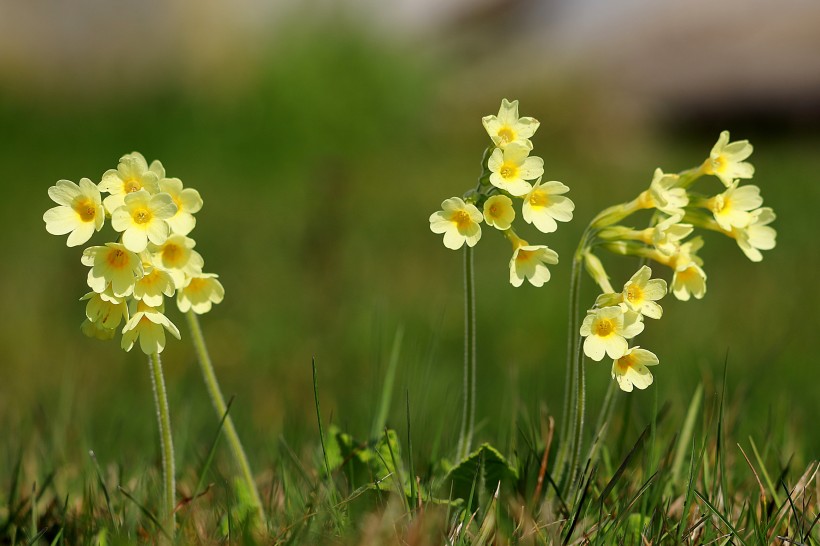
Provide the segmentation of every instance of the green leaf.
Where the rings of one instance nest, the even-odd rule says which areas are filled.
[[[470,510],[476,510],[479,505],[477,494],[470,495],[475,482],[477,492],[480,486],[491,499],[500,482],[502,491],[511,487],[518,478],[516,469],[512,466],[499,451],[489,444],[485,443],[450,470],[444,481],[443,490],[448,492],[452,491],[451,499],[471,500]]]

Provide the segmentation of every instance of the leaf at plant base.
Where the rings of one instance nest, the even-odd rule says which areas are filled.
[[[443,495],[450,495],[450,499],[462,499],[469,502],[472,493],[471,511],[477,509],[479,505],[479,494],[483,493],[492,497],[500,482],[502,491],[509,490],[517,479],[517,471],[505,458],[501,453],[489,444],[485,443],[450,470],[444,481]]]

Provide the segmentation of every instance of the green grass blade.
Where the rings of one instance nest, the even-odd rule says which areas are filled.
[[[711,502],[706,499],[706,497],[696,490],[694,490],[695,495],[703,502],[704,502],[711,511],[727,526],[734,536],[736,536],[740,542],[746,546],[748,546],[745,541],[742,537],[728,520]]]
[[[376,439],[381,435],[386,423],[392,396],[396,372],[399,360],[404,333],[404,329],[400,326],[397,330],[394,337],[381,395],[379,409],[371,430],[371,439]]]
[[[226,409],[220,421],[210,447],[207,458],[200,473],[200,476],[193,494],[191,498],[195,499],[202,492],[206,477],[211,466],[214,458],[219,440],[221,437],[223,428],[235,398],[233,395],[228,401],[226,405]]]
[[[681,432],[678,441],[671,471],[671,484],[677,484],[681,473],[685,456],[692,438],[696,421],[702,401],[703,393],[703,385],[699,384],[690,402]]]
[[[89,455],[92,460],[98,483],[103,493],[105,499],[107,510],[113,525],[117,529],[117,524],[111,507],[110,496],[102,475],[102,472],[95,454],[93,450],[89,450]]]
[[[121,486],[117,486],[118,490],[129,500],[135,504],[139,509],[157,528],[164,536],[170,540],[171,538],[158,519],[150,510],[141,503],[126,490]]]

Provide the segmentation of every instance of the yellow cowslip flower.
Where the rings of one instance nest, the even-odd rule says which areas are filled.
[[[491,115],[482,118],[483,125],[496,146],[503,149],[509,144],[514,142],[519,143],[532,150],[532,144],[529,138],[533,136],[540,124],[537,120],[531,117],[525,117],[519,118],[518,111],[518,100],[510,101],[503,99],[497,116]]]
[[[117,331],[115,328],[106,328],[98,323],[85,318],[81,325],[81,330],[83,334],[90,338],[98,339],[103,341],[112,339],[115,335]]]
[[[703,263],[702,259],[695,254],[703,245],[702,237],[697,237],[681,245],[676,253],[669,257],[667,261],[657,260],[672,267],[674,271],[671,287],[671,291],[676,298],[682,301],[689,301],[690,295],[700,300],[705,295],[707,276],[701,267]]]
[[[444,247],[455,250],[461,248],[465,242],[471,247],[475,246],[481,238],[481,229],[479,223],[484,219],[481,213],[472,203],[465,203],[461,198],[453,197],[442,202],[442,210],[434,213],[429,218],[431,231],[438,234],[444,233]]]
[[[650,268],[644,265],[636,272],[624,286],[622,293],[622,301],[629,309],[650,318],[659,319],[662,315],[662,307],[655,302],[664,297],[667,291],[667,283],[662,279],[650,279],[652,273]]]
[[[133,252],[141,252],[146,249],[149,239],[152,244],[161,245],[168,238],[170,229],[166,220],[176,215],[177,207],[168,193],[149,194],[146,190],[139,190],[125,196],[123,205],[113,212],[111,220],[112,227],[117,231],[123,233],[122,238],[124,246]]]
[[[140,300],[150,307],[159,307],[163,302],[163,295],[170,297],[174,295],[175,289],[175,283],[173,278],[169,272],[160,268],[154,267],[149,263],[143,263],[144,271],[144,275],[135,284],[133,295],[135,299]]]
[[[626,340],[634,337],[643,331],[644,325],[640,318],[641,314],[627,310],[619,305],[590,310],[582,323],[580,330],[580,335],[586,338],[583,347],[586,355],[596,361],[602,360],[605,354],[614,359],[622,357],[628,351],[628,344]]]
[[[98,187],[87,178],[81,178],[79,185],[67,180],[60,180],[48,190],[49,197],[59,205],[46,211],[43,217],[48,232],[55,235],[70,234],[67,240],[67,246],[71,247],[80,245],[88,241],[95,231],[99,231],[103,227],[105,214],[101,201],[101,195]]]
[[[129,316],[127,305],[124,300],[113,297],[113,293],[108,289],[105,293],[106,297],[95,292],[88,293],[81,298],[81,301],[88,301],[86,308],[86,315],[87,319],[96,325],[111,330],[116,329],[124,318],[127,323]]]
[[[218,304],[224,299],[224,287],[217,279],[219,275],[207,273],[203,273],[190,278],[187,285],[180,290],[177,295],[177,304],[180,311],[184,313],[190,310],[197,314],[203,314],[209,312],[213,304]]]
[[[653,383],[653,376],[651,372],[647,367],[659,364],[658,358],[654,353],[636,346],[629,349],[622,357],[613,360],[612,374],[612,378],[616,380],[621,390],[628,392],[633,391],[633,386],[643,390]]]
[[[529,245],[526,241],[511,234],[510,238],[514,249],[509,265],[510,271],[510,283],[515,287],[520,287],[526,278],[534,287],[543,286],[551,277],[547,264],[553,265],[558,263],[558,254],[544,245]]]
[[[177,212],[171,217],[166,220],[172,232],[181,235],[187,235],[193,230],[196,224],[196,218],[192,215],[202,209],[203,201],[198,191],[192,188],[184,188],[180,179],[176,178],[162,178],[159,182],[160,191],[169,194],[174,202],[177,206]]]
[[[679,180],[679,175],[664,173],[660,168],[656,168],[649,189],[641,194],[639,198],[642,208],[655,208],[669,215],[679,215],[683,216],[685,207],[689,204],[689,200],[686,190],[681,187],[677,187]]]
[[[557,181],[549,181],[542,184],[539,177],[532,190],[524,196],[524,203],[522,209],[523,218],[527,223],[534,224],[538,230],[544,233],[550,233],[558,230],[556,221],[567,222],[571,221],[573,216],[574,204],[570,199],[561,195],[569,191],[569,187]]]
[[[135,311],[123,329],[121,347],[126,351],[130,351],[138,337],[141,350],[148,355],[163,352],[165,345],[165,335],[164,330],[168,330],[175,338],[180,339],[180,333],[176,326],[163,314],[163,307],[155,308],[136,300]]]
[[[515,217],[515,212],[512,205],[512,200],[508,197],[504,195],[493,195],[485,203],[483,209],[483,215],[486,223],[500,230],[508,230]]]
[[[714,175],[720,179],[726,187],[730,186],[735,178],[750,179],[754,174],[754,168],[752,164],[744,161],[753,153],[753,147],[748,140],[729,142],[730,135],[728,131],[722,131],[718,140],[712,149],[709,156],[701,166],[701,171],[706,174]]]
[[[183,235],[171,234],[163,244],[159,245],[149,244],[148,251],[151,255],[151,261],[154,266],[166,270],[174,280],[174,286],[178,289],[182,288],[187,282],[187,278],[195,276],[202,273],[204,260],[200,254],[193,250],[196,244],[194,240]]]
[[[751,211],[761,206],[763,202],[759,187],[755,185],[738,186],[739,180],[731,183],[726,191],[705,201],[705,206],[712,212],[717,223],[724,230],[729,231],[734,227],[741,228],[749,225],[752,219]]]
[[[653,227],[643,230],[641,240],[647,244],[652,245],[661,252],[667,255],[675,253],[679,247],[681,241],[691,234],[694,228],[692,224],[680,223],[682,216],[678,215],[673,215],[661,221]]]
[[[537,179],[544,174],[543,161],[540,157],[528,156],[530,150],[522,144],[514,142],[507,145],[504,149],[496,148],[492,153],[488,161],[487,165],[491,173],[489,180],[492,185],[515,196],[523,196],[530,192],[533,186],[527,181]]]
[[[109,285],[114,296],[120,298],[132,294],[136,281],[143,276],[142,262],[136,254],[128,250],[122,243],[106,243],[106,246],[96,246],[85,249],[81,260],[84,265],[91,267],[87,279],[88,284],[94,292],[103,293]]]
[[[116,169],[110,169],[104,173],[99,186],[100,190],[111,194],[102,201],[110,214],[123,205],[125,196],[131,193],[144,189],[151,194],[159,193],[158,175],[150,170],[144,157],[139,152],[134,152],[121,157]]]
[[[768,207],[764,207],[751,212],[752,219],[748,225],[742,228],[733,228],[728,234],[735,239],[743,252],[751,261],[756,262],[762,261],[763,256],[759,250],[772,250],[776,245],[776,232],[774,228],[767,225],[775,220],[776,216],[772,209]]]

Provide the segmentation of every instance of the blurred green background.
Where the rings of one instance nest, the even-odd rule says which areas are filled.
[[[663,320],[649,323],[638,341],[660,355],[654,386],[632,394],[632,410],[647,417],[655,403],[669,401],[678,416],[701,381],[714,399],[727,356],[735,438],[790,426],[797,446],[782,446],[785,457],[802,446],[809,457],[820,455],[820,378],[813,342],[817,337],[820,206],[817,59],[806,53],[819,13],[784,10],[750,37],[750,14],[697,18],[635,1],[616,6],[595,2],[458,2],[449,7],[403,2],[376,7],[366,2],[265,8],[263,3],[132,3],[116,9],[90,0],[68,7],[52,1],[5,3],[2,8],[0,50],[0,225],[3,243],[0,408],[3,456],[10,460],[22,445],[46,465],[84,463],[87,449],[136,469],[155,454],[155,425],[145,355],[82,336],[86,268],[80,264],[81,251],[46,233],[41,214],[53,205],[45,192],[60,178],[97,180],[124,154],[136,149],[200,192],[206,202],[193,235],[210,271],[218,273],[227,291],[225,300],[202,320],[223,390],[237,397],[232,411],[257,469],[272,463],[281,436],[298,447],[316,441],[310,363],[317,358],[322,408],[334,423],[365,437],[376,410],[390,346],[399,328],[404,334],[390,423],[403,427],[405,395],[409,395],[417,451],[428,454],[435,444],[453,446],[458,430],[462,357],[462,254],[445,249],[426,220],[444,199],[473,187],[487,139],[480,117],[497,112],[501,97],[521,99],[521,113],[542,120],[533,152],[545,159],[547,177],[570,185],[576,220],[547,236],[525,231],[530,242],[547,244],[562,256],[547,286],[514,288],[508,284],[509,244],[487,226],[477,252],[480,437],[502,444],[510,438],[513,412],[560,411],[564,372],[569,259],[585,223],[603,207],[632,198],[647,186],[656,167],[675,172],[701,163],[723,128],[754,143],[755,182],[777,214],[778,246],[759,264],[750,263],[731,240],[706,233],[707,297],[701,301],[665,300]],[[183,342],[170,339],[164,355],[179,460],[188,460],[210,440],[215,423],[180,313],[168,313],[183,332]],[[589,400],[594,412],[609,382],[609,363],[589,364]],[[638,267],[635,260],[603,255],[617,288]],[[591,305],[596,294],[587,282],[581,305]],[[110,240],[108,225],[91,243]],[[699,187],[719,191],[717,181]]]

